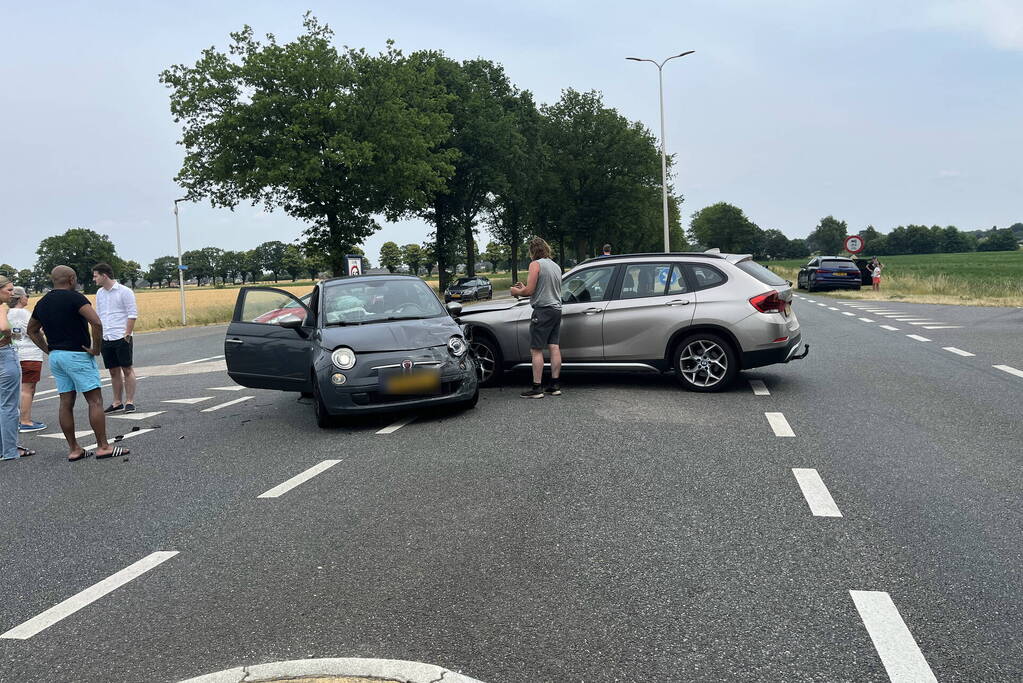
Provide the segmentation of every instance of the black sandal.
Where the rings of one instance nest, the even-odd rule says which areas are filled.
[[[36,455],[36,451],[19,446],[17,448],[19,452],[19,457],[28,457]]]
[[[94,454],[88,451],[84,451],[78,456],[73,458],[69,457],[67,462],[75,462],[83,460],[92,456]]]
[[[125,448],[115,446],[111,452],[107,454],[97,454],[95,459],[104,459],[108,458],[115,457],[125,456],[130,454],[130,450]]]

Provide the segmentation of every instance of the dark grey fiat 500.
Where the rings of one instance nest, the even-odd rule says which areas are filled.
[[[225,354],[229,377],[242,386],[304,393],[312,396],[319,427],[329,426],[332,416],[391,411],[442,404],[476,405],[479,393],[479,368],[453,315],[459,315],[460,305],[452,303],[446,310],[433,290],[419,278],[410,276],[366,276],[337,278],[320,282],[309,296],[300,299],[281,289],[251,286],[240,290],[225,342]]]

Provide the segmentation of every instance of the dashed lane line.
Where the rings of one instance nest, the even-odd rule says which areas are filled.
[[[410,416],[388,426],[376,432],[379,435],[384,435],[393,433],[415,420],[416,416]]]
[[[776,436],[781,437],[794,437],[795,433],[782,413],[778,412],[766,412],[765,415]]]
[[[904,317],[902,318],[895,318],[894,320],[901,322],[918,321],[927,321],[932,319],[913,317],[908,318]]]
[[[818,301],[817,305],[822,307],[826,307],[826,304],[824,303],[819,303]]]
[[[103,597],[159,565],[178,554],[178,551],[158,551],[149,555],[25,622],[0,635],[0,638],[26,640]]]
[[[888,593],[879,591],[863,591],[849,590],[850,595],[890,679],[894,683],[936,683],[936,679],[920,649]]]
[[[909,322],[910,325],[918,326],[937,325],[941,325],[942,323],[935,321],[926,322],[928,321],[919,322],[921,321],[917,321],[915,322]]]
[[[58,399],[61,396],[57,395],[49,396],[42,398],[37,398],[33,400],[33,403],[36,403],[45,401]],[[100,387],[102,389],[110,388],[111,384],[101,384]]]
[[[238,385],[234,386],[220,387],[212,387],[208,390],[225,391],[239,391],[244,389],[245,387]]]
[[[838,308],[834,307],[828,307],[828,310],[836,311],[840,310]]]
[[[135,420],[145,420],[162,414],[166,411],[154,411],[150,412],[117,413],[107,414],[108,418]]]
[[[40,434],[39,437],[41,438],[64,439],[65,437],[62,432],[51,434]],[[81,430],[75,432],[75,438],[79,439],[92,434],[94,432],[91,430]]]
[[[889,325],[880,325],[879,327],[886,330],[893,331],[899,331],[899,328]]]
[[[192,405],[212,399],[214,397],[208,396],[202,396],[204,397],[187,398],[166,400],[162,401],[163,403],[180,404]]]
[[[811,511],[814,516],[835,517],[843,517],[830,493],[816,469],[806,468],[793,468],[792,471]]]
[[[919,335],[913,334],[907,334],[906,336],[912,339],[922,342],[930,342],[930,339]]]
[[[993,365],[993,367],[1009,374],[1019,377],[1023,378],[1023,371],[1007,365]]]
[[[872,323],[875,321],[871,319],[864,317],[859,317],[858,320],[868,323]]]
[[[955,347],[943,347],[943,349],[952,353],[965,357],[974,357],[975,354],[959,349]]]
[[[209,361],[213,360],[217,360],[226,357],[223,355],[219,355],[217,356],[211,357],[193,360],[180,363],[177,363],[178,366],[195,364]]]
[[[855,313],[846,311],[843,311],[842,314],[844,315],[851,316],[855,316]]]
[[[261,494],[256,498],[277,498],[342,461],[338,459],[327,459],[311,467],[297,475]]]
[[[254,396],[246,396],[216,405],[202,410],[201,412],[207,413],[208,412],[212,412],[255,398]]]
[[[942,325],[930,326],[924,325],[924,329],[930,330],[937,329],[959,329],[963,326]]]
[[[770,392],[766,386],[765,382],[761,380],[751,379],[749,383],[753,391],[754,395],[761,396],[769,396]]]
[[[108,438],[108,442],[113,445],[121,441],[133,438],[156,430],[155,426],[154,428],[147,428],[132,432],[123,435],[118,442],[111,438]],[[84,447],[84,451],[91,451],[97,448],[98,444],[94,444]]]

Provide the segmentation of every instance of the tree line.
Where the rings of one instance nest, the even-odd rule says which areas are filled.
[[[171,114],[181,127],[185,158],[176,179],[191,200],[207,200],[214,206],[233,207],[244,201],[283,211],[305,223],[302,246],[307,253],[322,254],[330,271],[342,275],[345,255],[380,228],[376,218],[422,217],[431,224],[430,246],[443,287],[459,261],[473,275],[480,255],[474,238],[485,225],[498,243],[508,245],[514,271],[521,246],[530,235],[545,236],[563,260],[593,255],[605,241],[622,251],[662,249],[660,158],[656,139],[647,128],[604,105],[600,93],[566,89],[557,103],[537,105],[531,93],[513,84],[501,65],[482,58],[458,62],[433,49],[404,54],[389,41],[381,53],[333,45],[333,31],[307,13],[302,36],[283,44],[270,35],[260,42],[248,26],[232,34],[228,51],[204,50],[194,65],[173,65],[159,76],[170,91]],[[673,193],[669,200],[673,249],[686,246],[678,215],[681,198]]]

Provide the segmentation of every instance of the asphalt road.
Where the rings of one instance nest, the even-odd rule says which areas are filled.
[[[1,631],[26,633],[42,613],[148,557],[147,571],[23,639],[0,637],[0,681],[175,681],[232,666],[307,657],[379,657],[437,664],[488,683],[531,681],[915,681],[1017,681],[1023,679],[1023,463],[1020,420],[1023,377],[994,366],[1023,370],[1022,310],[884,305],[899,316],[947,323],[930,330],[812,294],[794,303],[812,354],[802,362],[749,371],[728,392],[703,396],[679,390],[670,376],[567,375],[564,396],[526,402],[517,397],[523,375],[484,393],[475,411],[372,418],[322,432],[297,394],[235,390],[215,357],[223,353],[223,326],[141,335],[136,339],[140,413],[164,412],[137,420],[110,418],[112,434],[127,434],[128,458],[68,464],[56,424],[56,401],[41,395],[33,410],[51,429],[24,439],[40,455],[0,465]],[[258,497],[327,459],[336,463],[276,498]],[[761,381],[769,395],[756,395],[748,380]]]

